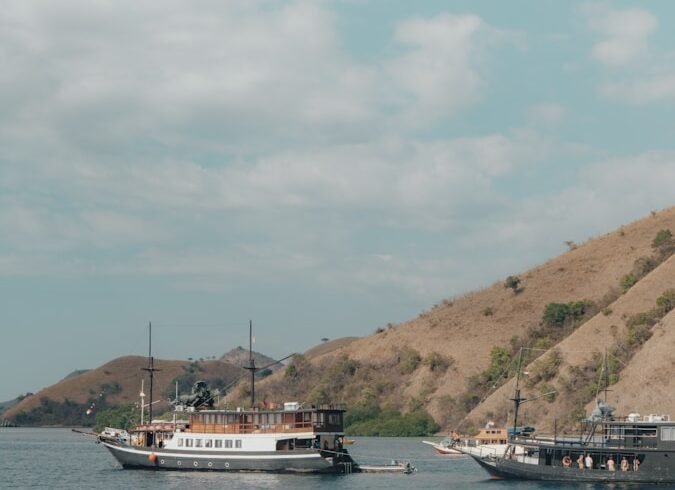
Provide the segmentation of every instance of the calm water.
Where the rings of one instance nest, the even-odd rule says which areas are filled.
[[[288,489],[338,486],[349,489],[388,489],[483,488],[495,490],[579,488],[611,488],[607,485],[568,485],[490,480],[477,464],[465,457],[453,458],[436,456],[431,448],[421,443],[422,438],[357,438],[357,442],[349,450],[360,463],[385,463],[394,458],[411,460],[419,471],[411,475],[394,474],[390,475],[364,474],[342,475],[276,475],[272,474],[177,472],[142,470],[123,470],[104,447],[95,443],[94,438],[75,433],[68,429],[22,429],[0,428],[0,488],[89,489],[93,488],[116,489],[192,489],[283,488]]]

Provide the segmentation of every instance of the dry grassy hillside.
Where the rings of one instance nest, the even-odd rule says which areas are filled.
[[[138,401],[141,384],[141,380],[145,378],[145,390],[148,395],[149,374],[141,369],[148,366],[147,358],[139,356],[126,356],[111,361],[96,369],[91,370],[79,375],[67,378],[56,384],[46,388],[31,396],[3,414],[3,418],[10,419],[21,412],[29,412],[39,406],[43,397],[60,403],[66,400],[82,404],[99,399],[103,393],[107,403],[111,405],[134,403]],[[243,374],[243,370],[230,364],[217,361],[205,361],[197,364],[184,361],[179,361],[155,359],[155,367],[161,370],[154,375],[154,399],[161,399],[172,387],[172,381],[197,366],[196,370],[199,377],[206,379],[217,378],[233,381]],[[157,408],[162,408],[162,404],[158,404]]]
[[[627,320],[633,315],[650,310],[656,305],[657,299],[664,291],[675,288],[675,256],[673,256],[641,280],[607,308],[582,325],[555,347],[562,355],[562,361],[553,377],[546,383],[557,392],[555,400],[551,402],[541,399],[524,404],[521,411],[523,423],[536,423],[541,430],[551,430],[554,418],[563,423],[570,422],[579,415],[578,393],[574,392],[585,387],[575,384],[576,378],[584,376],[573,368],[593,364],[593,358],[603,357],[606,349],[611,355],[616,345],[623,343],[628,333]],[[675,321],[674,314],[670,313],[654,327],[653,334],[637,352],[627,365],[609,358],[617,364],[619,383],[611,387],[613,391],[609,396],[610,402],[620,401],[618,408],[633,411],[663,411],[675,414],[675,402],[670,396],[664,395],[673,371],[672,351],[667,351],[668,341],[672,336],[666,327]],[[511,419],[512,405],[509,399],[514,394],[514,379],[499,389],[469,415],[477,425],[488,418]],[[531,398],[540,395],[535,386],[528,387],[528,376],[536,371],[536,363],[543,361],[552,354],[546,351],[540,358],[524,368],[522,397]],[[604,376],[604,372],[595,371],[591,377]],[[586,413],[592,408],[592,402],[587,408]]]
[[[304,354],[305,358],[312,359],[318,357],[323,356],[330,353],[334,353],[336,350],[345,348],[345,347],[353,342],[359,338],[357,337],[343,337],[325,342],[314,347],[306,351]]]
[[[405,409],[409,400],[421,401],[438,422],[445,424],[456,424],[448,415],[448,400],[455,400],[469,388],[469,379],[485,370],[489,366],[491,350],[497,345],[511,350],[516,336],[520,342],[541,326],[543,312],[547,304],[589,300],[605,311],[577,329],[572,337],[562,342],[561,349],[601,351],[608,337],[624,335],[624,318],[654,306],[656,298],[668,287],[673,287],[673,259],[663,264],[622,296],[620,286],[623,276],[632,271],[637,260],[653,255],[652,242],[659,230],[668,229],[675,231],[675,208],[670,208],[578,245],[570,244],[567,252],[530,270],[517,274],[521,281],[521,290],[517,293],[504,287],[504,277],[485,289],[445,301],[411,321],[385,329],[371,336],[354,340],[339,348],[312,355],[311,364],[326,370],[345,357],[356,362],[356,372],[368,370],[359,381],[362,390],[378,384],[376,392],[382,402]],[[508,408],[504,403],[510,393],[508,385],[470,415],[479,425],[486,416],[505,418]],[[399,368],[409,348],[419,352],[421,359],[426,359],[435,352],[449,362],[448,370],[433,370],[422,361],[411,373]],[[272,393],[302,395],[300,390],[284,390],[284,374],[280,373],[264,382]],[[533,418],[546,417],[556,404],[533,404],[523,407],[526,416],[529,409],[534,413]],[[584,354],[578,353],[566,358],[566,362],[573,364],[586,361]],[[336,394],[349,402],[348,389]],[[395,387],[386,384],[385,379],[390,379]],[[305,395],[313,388],[307,385]]]

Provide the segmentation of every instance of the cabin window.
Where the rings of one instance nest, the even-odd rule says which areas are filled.
[[[242,446],[242,440],[235,440],[235,448],[241,448]]]
[[[202,447],[202,439],[195,439],[195,443],[194,446],[197,447]]]
[[[207,438],[204,442],[204,447],[207,448],[211,448],[212,446],[212,440],[208,439]]]
[[[328,421],[329,425],[339,425],[339,414],[335,413],[330,413],[328,417]]]
[[[232,445],[232,440],[225,440],[225,448],[230,448],[234,447]]]
[[[186,439],[185,442],[185,446],[188,447],[192,447],[193,445],[193,440],[191,439]]]
[[[183,438],[178,438],[177,441],[177,446],[179,447],[183,447]]]
[[[221,425],[225,423],[225,415],[223,414],[218,414],[216,417],[216,423],[221,424]]]
[[[666,441],[675,441],[675,427],[662,427],[661,430],[661,440]]]
[[[218,448],[222,448],[222,440],[215,440],[215,447]]]

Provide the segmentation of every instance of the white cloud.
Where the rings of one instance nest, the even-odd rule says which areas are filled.
[[[476,40],[481,29],[487,30],[481,19],[472,15],[455,16],[446,14],[430,19],[416,19],[407,21],[399,25],[395,36],[397,41],[411,48],[406,54],[388,63],[387,71],[402,92],[402,103],[408,107],[406,116],[413,121],[426,121],[449,116],[458,109],[471,104],[477,100],[482,84],[475,61],[479,54]]]
[[[675,72],[655,74],[646,78],[636,78],[622,81],[604,82],[600,87],[600,94],[608,98],[618,100],[638,105],[654,103],[661,101],[675,99]]]
[[[650,210],[662,209],[673,205],[673,193],[671,184],[675,179],[675,153],[654,151],[640,154],[597,161],[587,164],[579,174],[576,183],[553,194],[530,198],[514,204],[511,217],[495,227],[495,235],[499,240],[524,250],[541,251],[551,249],[551,237],[564,237],[571,240],[578,241],[607,232],[634,219],[642,218]],[[562,240],[553,246],[563,248]],[[550,256],[555,253],[554,247]]]
[[[566,114],[566,110],[562,105],[554,103],[543,103],[531,107],[528,112],[528,117],[530,124],[536,127],[540,125],[556,125],[563,121]]]
[[[609,5],[601,4],[592,4],[583,9],[591,29],[598,33],[600,40],[593,46],[592,54],[595,59],[606,65],[617,66],[628,64],[645,54],[648,50],[648,37],[656,30],[657,20],[655,16],[646,10],[638,8],[629,8],[620,10],[612,9]]]
[[[595,3],[585,5],[581,10],[587,21],[590,29],[601,38],[593,47],[592,52],[593,57],[604,65],[612,68],[611,77],[601,82],[599,86],[599,94],[606,98],[630,104],[648,104],[675,99],[675,69],[672,62],[672,53],[657,50],[649,46],[649,37],[656,31],[658,24],[656,16],[647,10],[639,8],[613,9],[609,3]],[[631,68],[630,72],[615,69],[622,67]]]

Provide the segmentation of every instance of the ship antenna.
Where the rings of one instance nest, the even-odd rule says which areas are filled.
[[[161,370],[154,367],[154,359],[152,355],[152,329],[151,322],[149,322],[149,340],[148,363],[148,368],[140,368],[143,370],[149,372],[150,385],[149,392],[149,413],[148,417],[149,423],[152,423],[152,417],[153,395],[153,376],[155,371],[159,371]]]

